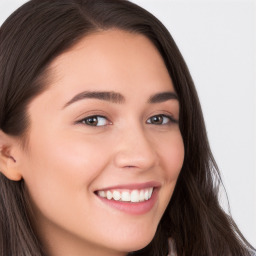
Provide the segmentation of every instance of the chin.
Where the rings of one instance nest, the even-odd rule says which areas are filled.
[[[134,234],[131,238],[123,237],[124,239],[118,241],[116,240],[115,246],[118,246],[120,251],[131,252],[140,250],[147,246],[153,239],[154,238],[155,232],[150,233],[152,234]]]

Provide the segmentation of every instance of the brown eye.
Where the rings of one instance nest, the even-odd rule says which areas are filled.
[[[85,118],[82,120],[80,122],[86,125],[91,126],[104,126],[108,124],[108,121],[106,117],[100,116],[91,116],[86,118]]]
[[[155,116],[151,118],[151,123],[154,124],[162,124],[163,122],[163,117],[161,116]]]
[[[85,118],[85,123],[88,125],[97,126],[98,122],[98,121],[97,117],[90,117],[86,119]]]
[[[163,125],[168,124],[173,122],[177,122],[170,116],[162,115],[158,115],[150,117],[147,121],[148,124],[159,125]]]

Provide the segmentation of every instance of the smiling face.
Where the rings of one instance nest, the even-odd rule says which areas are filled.
[[[31,120],[28,137],[28,147],[21,159],[21,172],[32,201],[35,213],[36,225],[42,240],[51,256],[60,255],[125,255],[127,252],[144,248],[153,238],[155,231],[172,195],[184,159],[184,147],[178,123],[179,113],[179,105],[170,76],[159,53],[150,41],[141,35],[115,30],[110,30],[93,34],[84,38],[74,47],[54,60],[51,66],[51,82],[48,89],[33,100],[29,105],[28,112]]]

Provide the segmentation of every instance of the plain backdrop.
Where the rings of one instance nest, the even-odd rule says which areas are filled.
[[[245,237],[256,247],[256,102],[256,2],[252,0],[218,0],[132,0],[151,12],[162,21],[169,30],[180,49],[187,63],[197,88],[203,111],[211,147],[216,160],[219,166],[230,203],[232,215]],[[0,24],[18,7],[26,1],[22,0],[0,0]]]

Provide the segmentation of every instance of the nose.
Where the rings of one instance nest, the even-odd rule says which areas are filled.
[[[140,170],[147,170],[157,165],[158,163],[158,158],[156,149],[153,144],[152,140],[147,135],[143,129],[143,128],[139,126],[133,126],[120,131],[120,134],[117,139],[117,145],[114,158],[114,163],[116,167],[121,168],[134,168]]]

